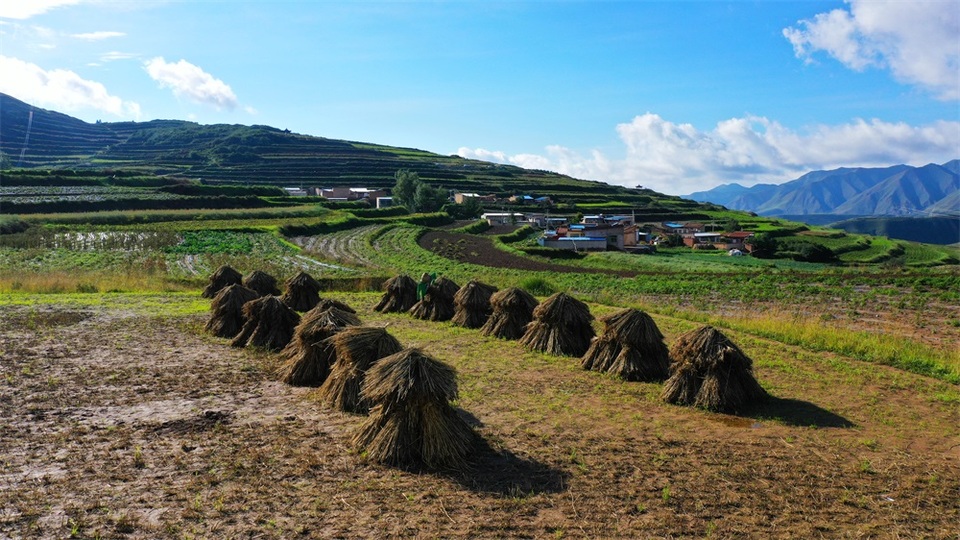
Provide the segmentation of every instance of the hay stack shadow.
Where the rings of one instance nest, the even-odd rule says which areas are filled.
[[[791,426],[827,428],[854,428],[856,424],[844,417],[809,402],[797,399],[783,398],[768,396],[764,399],[744,408],[740,416],[745,416],[759,420],[772,419]]]
[[[413,317],[421,320],[438,321],[448,321],[452,319],[455,313],[454,298],[460,288],[456,283],[446,277],[440,277],[428,286],[427,290],[422,299],[411,307],[409,312]]]
[[[230,285],[238,285],[242,284],[242,274],[228,265],[221,265],[209,278],[209,283],[202,292],[202,298],[213,298],[223,289]]]
[[[526,327],[533,319],[533,312],[539,302],[529,293],[522,289],[515,287],[511,287],[492,294],[490,298],[492,313],[481,329],[481,335],[490,336],[508,340],[516,340],[522,338]]]
[[[561,291],[551,296],[533,310],[533,321],[528,325],[524,334],[520,339],[520,344],[530,350],[544,352],[560,356],[568,356],[581,357],[586,353],[595,335],[591,322],[593,318],[586,304]]]
[[[397,312],[407,312],[417,301],[417,286],[413,279],[404,273],[387,280],[384,284],[384,293],[377,305],[374,307],[375,311],[384,313]]]
[[[225,338],[232,338],[240,332],[244,324],[243,306],[248,302],[256,299],[260,296],[254,291],[239,284],[232,284],[220,290],[216,295],[211,303],[211,317],[205,326],[205,330],[215,336]]]
[[[491,313],[490,297],[499,289],[475,280],[472,280],[458,290],[454,297],[455,313],[451,322],[455,325],[467,328],[480,328],[486,323]]]
[[[504,448],[495,449],[482,437],[477,435],[474,450],[463,469],[438,473],[456,482],[464,488],[479,493],[485,493],[511,497],[520,497],[541,494],[561,493],[568,488],[570,474],[564,470],[530,459],[519,456]]]

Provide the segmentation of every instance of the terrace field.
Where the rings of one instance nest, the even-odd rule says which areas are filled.
[[[842,261],[828,264],[673,250],[641,256],[610,252],[569,259],[526,254],[524,235],[469,234],[432,216],[386,215],[362,217],[341,209],[279,205],[275,208],[21,215],[26,230],[0,235],[0,419],[0,486],[0,536],[19,538],[287,538],[296,537],[755,538],[954,538],[960,514],[955,498],[960,488],[960,277],[950,250],[832,231],[796,237],[830,244]],[[223,263],[245,272],[262,269],[283,280],[304,269],[323,283],[321,295],[353,305],[364,324],[383,326],[406,346],[415,346],[457,369],[460,395],[455,404],[481,438],[468,469],[452,471],[390,468],[370,462],[350,444],[361,417],[322,408],[311,389],[287,387],[277,380],[278,355],[257,349],[237,349],[203,331],[211,302],[199,296],[208,275]],[[374,311],[382,280],[401,272],[436,271],[462,285],[475,278],[500,287],[521,286],[541,297],[563,290],[586,302],[595,317],[631,306],[650,312],[667,341],[706,323],[721,329],[753,359],[757,379],[772,399],[734,416],[662,403],[662,384],[627,382],[580,368],[579,359],[528,352],[515,342],[485,338],[476,331]]]

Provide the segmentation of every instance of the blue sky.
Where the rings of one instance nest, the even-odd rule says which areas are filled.
[[[725,183],[783,182],[815,169],[943,162],[960,157],[960,0],[921,2],[716,2],[467,2],[234,2],[220,1],[0,0],[0,90],[37,106],[67,113],[88,121],[172,118],[208,123],[264,124],[308,134],[408,147],[551,170],[621,185],[642,185],[670,194],[683,194]]]

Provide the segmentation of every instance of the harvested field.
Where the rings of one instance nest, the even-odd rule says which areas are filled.
[[[228,341],[203,334],[206,306],[190,296],[134,295],[77,295],[5,296],[0,304],[0,419],[0,456],[0,538],[283,538],[460,537],[647,538],[674,537],[767,538],[955,538],[960,514],[960,425],[957,421],[958,388],[950,383],[733,332],[731,336],[755,362],[756,377],[775,400],[743,417],[717,414],[660,403],[660,384],[627,382],[580,369],[578,360],[526,352],[516,343],[481,337],[478,331],[372,311],[379,293],[338,296],[356,307],[363,321],[388,327],[404,345],[419,347],[458,370],[460,413],[484,440],[466,473],[405,470],[372,464],[350,450],[351,437],[363,418],[329,411],[307,398],[308,389],[288,387],[270,378],[278,356],[228,347]],[[694,326],[691,322],[654,316],[668,343]]]
[[[554,264],[516,255],[496,248],[489,236],[454,233],[438,230],[430,230],[419,238],[419,246],[441,256],[461,262],[499,268],[507,268],[531,271],[598,273],[630,277],[637,276],[636,272],[577,267]]]

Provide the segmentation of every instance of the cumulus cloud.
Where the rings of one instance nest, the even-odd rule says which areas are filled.
[[[858,119],[843,125],[819,125],[800,131],[791,130],[774,121],[761,117],[735,118],[719,122],[713,130],[699,130],[690,124],[670,122],[653,113],[647,113],[617,126],[616,130],[623,145],[623,157],[611,158],[596,150],[586,155],[561,146],[548,146],[544,153],[508,155],[503,152],[462,147],[457,152],[459,156],[558,172],[579,178],[598,180],[626,186],[642,185],[665,193],[682,194],[708,189],[720,184],[734,182],[745,185],[785,182],[811,170],[858,166],[869,167],[887,166],[897,163],[924,164],[955,159],[960,143],[960,122],[940,121],[923,126]]]
[[[99,31],[95,32],[72,34],[71,37],[87,41],[98,41],[118,37],[122,37],[126,35],[124,32],[108,31]]]
[[[124,100],[109,93],[103,84],[83,78],[73,71],[59,69],[45,70],[37,65],[14,58],[0,55],[0,73],[5,74],[0,79],[0,91],[14,96],[39,106],[50,107],[58,110],[75,111],[89,108],[127,119],[139,119],[142,112],[138,103]]]
[[[822,51],[835,58],[849,68],[860,71],[870,67],[889,69],[896,79],[904,83],[920,85],[932,91],[945,100],[960,100],[960,49],[957,45],[957,37],[960,33],[960,4],[956,0],[887,2],[851,0],[849,9],[836,9],[798,22],[797,26],[784,29],[783,34],[792,44],[797,57],[810,62],[817,51]]]
[[[238,101],[236,96],[229,85],[207,73],[197,66],[183,60],[173,63],[168,63],[161,57],[156,57],[146,62],[144,66],[150,77],[159,83],[161,87],[170,88],[177,97],[185,97],[197,103],[213,106],[218,109],[227,109],[232,110],[238,106]]]
[[[59,7],[80,3],[81,0],[5,0],[0,3],[0,18],[17,19],[26,19],[46,12]]]

